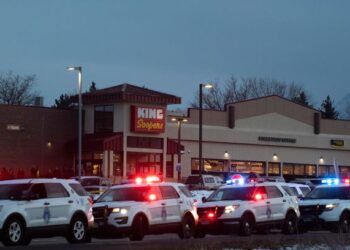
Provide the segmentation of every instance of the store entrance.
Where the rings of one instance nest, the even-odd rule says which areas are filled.
[[[163,173],[162,162],[162,156],[161,154],[151,153],[140,153],[131,152],[127,153],[127,175],[130,176],[140,175],[144,176],[149,175],[156,175],[160,177],[161,177]]]

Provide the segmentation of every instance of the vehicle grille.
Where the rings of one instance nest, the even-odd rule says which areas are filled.
[[[207,207],[205,208],[197,208],[197,212],[199,217],[201,218],[206,217],[207,214],[209,213],[213,213],[217,216],[215,217],[220,217],[223,213],[225,209],[225,207]]]
[[[108,208],[106,205],[105,207],[101,207],[93,208],[93,213],[94,219],[95,221],[99,220],[103,220],[107,219],[111,212],[112,212],[113,208]]]
[[[322,214],[325,209],[325,205],[311,205],[307,206],[300,206],[299,208],[301,215],[318,215]]]

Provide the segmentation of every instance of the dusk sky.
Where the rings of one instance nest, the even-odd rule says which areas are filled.
[[[35,74],[37,78],[36,90],[43,96],[45,105],[50,106],[54,104],[54,99],[65,93],[76,93],[77,73],[65,71],[66,66],[79,65],[83,67],[83,89],[87,90],[93,80],[99,88],[114,86],[126,82],[182,97],[182,107],[187,107],[192,100],[201,82],[217,81],[222,84],[233,75],[238,78],[245,77],[273,78],[288,82],[294,81],[304,86],[311,94],[317,106],[328,95],[337,102],[350,91],[350,1],[326,0],[292,0],[288,1],[278,0],[240,0],[149,0],[139,1],[123,0],[0,0],[0,28],[1,32],[0,47],[0,72],[5,73],[10,70],[21,75]]]

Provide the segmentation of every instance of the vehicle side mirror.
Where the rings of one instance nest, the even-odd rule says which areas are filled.
[[[207,198],[203,196],[202,199],[202,201],[204,204],[207,200]]]

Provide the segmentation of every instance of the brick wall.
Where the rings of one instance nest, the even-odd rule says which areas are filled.
[[[77,111],[69,110],[62,110],[50,108],[7,105],[0,105],[0,175],[2,168],[11,169],[16,174],[20,167],[25,171],[26,176],[29,176],[32,168],[37,167],[41,176],[46,176],[49,172],[50,168],[52,172],[58,169],[60,173],[70,174],[69,171],[73,169],[73,156],[66,147],[67,142],[77,139],[77,128],[78,116]],[[21,128],[18,130],[12,130],[7,127],[13,124],[12,129]]]

